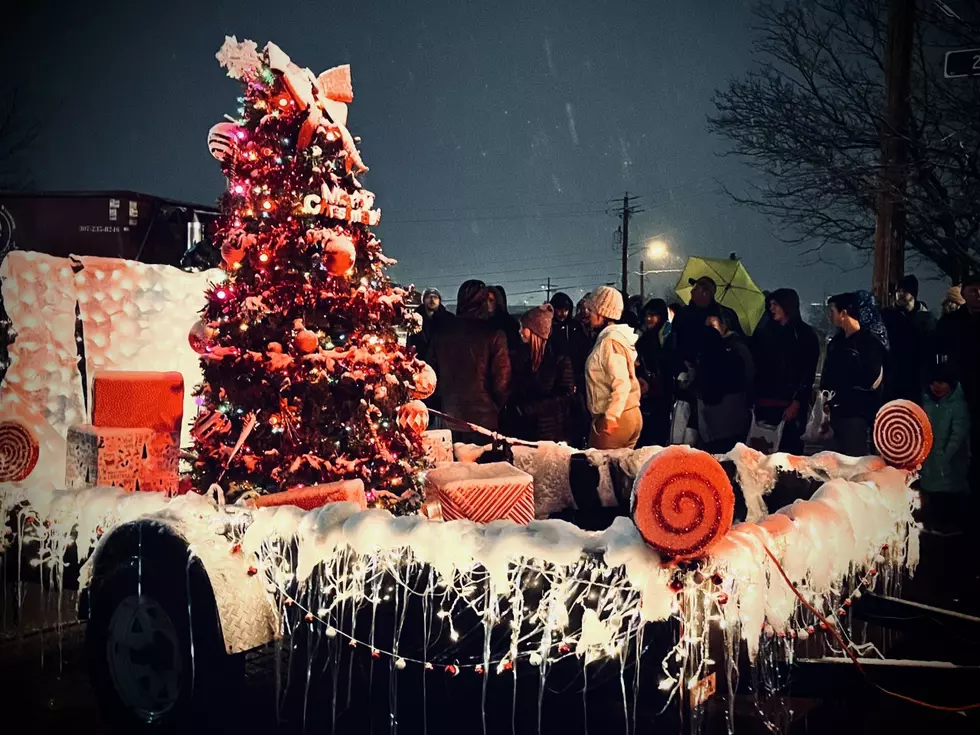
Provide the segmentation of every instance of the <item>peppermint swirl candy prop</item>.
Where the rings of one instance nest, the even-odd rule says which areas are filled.
[[[26,479],[31,473],[37,464],[39,457],[39,443],[37,438],[28,427],[18,421],[5,421],[0,424],[0,482],[18,482]]]
[[[728,475],[717,460],[707,453],[682,446],[672,446],[654,455],[638,475],[633,491],[631,514],[642,537],[666,559],[677,560],[691,559],[705,555],[710,547],[730,529],[733,520],[735,497]]]
[[[919,469],[932,449],[933,435],[931,424],[924,410],[913,402],[906,400],[894,400],[884,405],[878,412],[875,419],[873,434],[874,444],[881,457],[890,465],[899,469],[914,470]]]

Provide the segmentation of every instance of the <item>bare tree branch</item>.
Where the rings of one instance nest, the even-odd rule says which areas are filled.
[[[783,226],[780,236],[790,246],[806,247],[805,254],[839,243],[866,252],[872,248],[879,181],[880,140],[884,125],[884,63],[887,29],[887,0],[767,0],[755,9],[755,67],[714,95],[715,114],[708,118],[709,127],[732,144],[730,153],[750,163],[764,183],[748,184],[744,192],[725,191],[738,203],[755,208]],[[951,18],[936,5],[919,3],[911,84],[912,116],[906,138],[909,155],[906,192],[900,193],[907,215],[907,246],[917,255],[958,279],[967,270],[980,270],[980,125],[980,84],[975,80],[945,80],[942,69],[944,51],[971,42],[980,24],[980,9],[970,18]]]

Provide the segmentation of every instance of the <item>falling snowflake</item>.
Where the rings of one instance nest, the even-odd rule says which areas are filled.
[[[216,54],[216,58],[222,66],[226,68],[228,76],[235,79],[239,79],[261,68],[262,64],[261,58],[257,50],[257,45],[254,41],[246,40],[239,42],[235,36],[226,36],[223,45]]]

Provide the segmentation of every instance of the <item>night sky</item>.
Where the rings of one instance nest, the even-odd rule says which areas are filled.
[[[726,145],[705,129],[712,91],[750,66],[750,3],[727,0],[509,0],[505,2],[365,2],[348,4],[293,0],[74,2],[31,0],[6,13],[2,54],[31,100],[24,114],[40,128],[33,175],[39,189],[126,189],[211,204],[223,189],[224,179],[205,146],[208,128],[236,109],[239,84],[226,76],[214,57],[226,34],[280,45],[297,63],[318,72],[336,64],[351,63],[355,95],[348,123],[371,170],[363,184],[377,194],[384,216],[378,231],[388,253],[401,261],[392,274],[399,281],[440,288],[449,300],[463,279],[477,276],[506,286],[512,305],[542,302],[541,287],[547,277],[576,298],[599,283],[618,281],[619,264],[611,241],[618,222],[604,211],[627,190],[641,196],[646,211],[634,218],[631,240],[639,243],[661,234],[676,256],[739,254],[761,287],[796,286],[805,302],[871,283],[863,258],[839,249],[835,260],[849,272],[820,263],[801,269],[806,259],[776,240],[774,226],[757,213],[733,204],[719,189],[744,187],[752,171],[735,159],[720,157]],[[647,294],[661,295],[677,276],[648,277]]]

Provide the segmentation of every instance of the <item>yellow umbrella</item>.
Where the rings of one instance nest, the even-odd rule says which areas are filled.
[[[717,285],[716,301],[736,312],[745,334],[751,335],[766,309],[766,300],[763,292],[754,282],[739,259],[715,259],[699,257],[689,257],[675,290],[685,304],[689,303],[693,286],[692,282],[704,276],[710,277]]]

